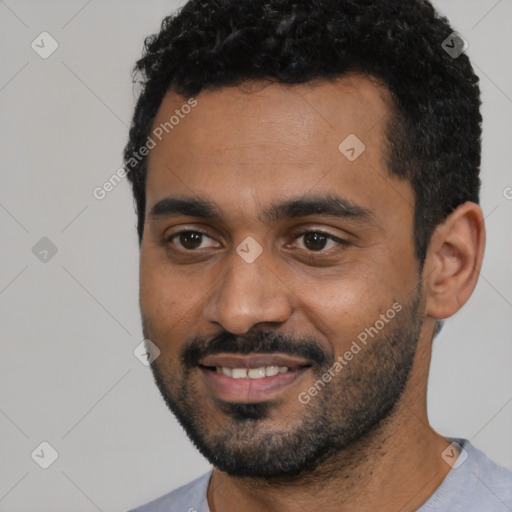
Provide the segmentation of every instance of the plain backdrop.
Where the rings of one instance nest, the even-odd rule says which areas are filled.
[[[132,197],[125,179],[101,201],[94,198],[93,190],[104,183],[122,164],[121,156],[135,100],[129,71],[141,53],[144,37],[158,30],[161,19],[182,3],[158,0],[80,0],[56,1],[0,0],[0,49],[1,167],[0,202],[1,250],[0,293],[2,355],[0,361],[0,512],[27,512],[122,511],[156,497],[204,473],[210,466],[194,449],[162,401],[148,369],[132,353],[142,340],[138,308],[138,253]],[[444,435],[465,437],[502,465],[512,467],[512,342],[511,196],[512,128],[512,40],[510,28],[512,4],[511,0],[454,0],[435,2],[469,43],[468,52],[481,79],[484,123],[482,178],[482,205],[487,224],[488,244],[480,281],[471,301],[449,322],[434,344],[429,393],[429,414],[434,427]],[[47,470],[38,464],[52,454],[47,441],[59,456]],[[56,44],[40,33],[48,32],[59,48],[45,60],[39,54]],[[40,44],[37,53],[30,43]]]

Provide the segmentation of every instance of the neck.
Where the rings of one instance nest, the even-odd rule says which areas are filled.
[[[278,481],[231,477],[215,469],[208,492],[208,500],[211,512],[236,512],[243,510],[248,512],[275,511],[304,512],[321,510],[331,512],[378,510],[382,512],[417,510],[431,495],[447,475],[449,467],[441,458],[441,453],[449,444],[431,429],[426,427],[420,419],[411,416],[401,425],[406,429],[414,429],[417,435],[398,438],[386,438],[384,432],[372,433],[371,438],[358,441],[318,467],[312,473],[287,480]]]

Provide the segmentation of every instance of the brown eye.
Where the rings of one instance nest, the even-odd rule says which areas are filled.
[[[192,232],[186,232],[179,234],[178,238],[180,243],[183,248],[190,250],[196,249],[201,246],[201,244],[204,234],[197,232],[190,231]]]
[[[312,232],[313,233],[308,233],[304,235],[303,241],[304,245],[308,250],[317,251],[324,249],[326,244],[328,240],[327,236],[320,233]]]
[[[318,252],[335,248],[342,245],[348,245],[348,242],[330,234],[319,231],[308,231],[303,233],[302,233],[296,237],[297,245],[298,248],[313,252]]]
[[[175,249],[183,251],[192,251],[200,249],[209,248],[217,246],[214,240],[206,234],[199,231],[189,230],[185,230],[169,236],[166,240],[166,243],[174,247]]]

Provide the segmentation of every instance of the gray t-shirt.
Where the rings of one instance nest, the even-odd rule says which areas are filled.
[[[481,451],[473,447],[469,441],[458,439],[449,439],[460,445],[463,449],[457,461],[444,480],[425,504],[417,512],[512,512],[512,471],[497,465],[493,462]],[[209,512],[206,494],[212,471],[209,472],[199,478],[147,504],[132,510],[128,512]]]

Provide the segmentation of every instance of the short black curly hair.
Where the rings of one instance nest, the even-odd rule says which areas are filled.
[[[289,84],[298,84],[322,79],[331,80],[355,71],[375,78],[386,86],[394,98],[394,113],[386,129],[387,143],[386,159],[390,173],[410,180],[415,192],[415,254],[422,264],[433,231],[457,206],[467,201],[478,203],[480,186],[481,118],[478,80],[466,55],[450,55],[441,44],[454,32],[447,19],[439,15],[427,0],[190,0],[180,9],[163,20],[160,32],[146,38],[143,56],[136,64],[132,75],[141,87],[124,153],[125,168],[132,187],[138,215],[139,243],[142,239],[145,210],[145,183],[148,160],[137,152],[145,145],[161,102],[169,90],[190,100],[203,89],[212,90],[249,81],[269,80]],[[448,47],[455,45],[449,38]]]

